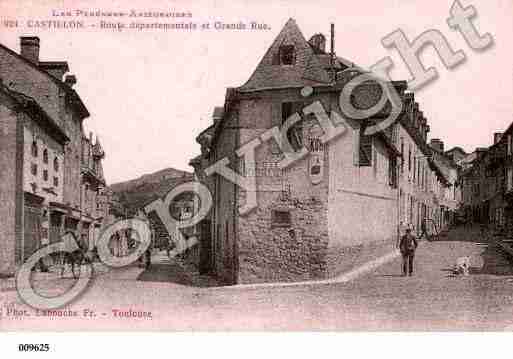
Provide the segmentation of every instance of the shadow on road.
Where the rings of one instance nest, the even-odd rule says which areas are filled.
[[[141,281],[158,282],[165,282],[194,287],[211,287],[219,285],[213,277],[206,275],[201,275],[195,270],[185,266],[177,261],[172,261],[171,263],[161,264],[152,264],[149,269],[147,269],[138,276],[137,280]]]

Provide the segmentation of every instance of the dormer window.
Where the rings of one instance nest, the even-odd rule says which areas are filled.
[[[284,46],[280,46],[279,52],[280,60],[280,64],[283,65],[294,65],[295,61],[295,55],[294,46],[292,45],[282,45]]]

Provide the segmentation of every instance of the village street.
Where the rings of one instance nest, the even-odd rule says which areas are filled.
[[[100,274],[84,294],[67,309],[76,311],[77,317],[37,317],[31,308],[29,314],[16,318],[6,316],[5,306],[0,323],[0,330],[110,330],[377,330],[513,330],[513,268],[501,251],[494,244],[486,244],[475,229],[456,229],[437,242],[421,241],[416,258],[416,270],[413,277],[400,277],[400,257],[351,281],[343,283],[332,282],[291,285],[265,285],[222,287],[210,287],[214,281],[194,273],[159,254],[153,258],[156,262],[149,271],[133,266]],[[450,270],[458,256],[470,255],[472,267],[470,277],[454,276]],[[71,284],[71,279],[50,279],[38,282],[37,287],[54,294]],[[26,308],[16,298],[16,291],[3,284],[0,300],[5,304],[17,301],[16,308]],[[139,312],[151,312],[151,318],[128,318],[115,316],[113,310]],[[83,317],[84,309],[95,314]]]

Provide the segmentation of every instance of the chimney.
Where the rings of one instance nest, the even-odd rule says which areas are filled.
[[[216,123],[224,117],[224,107],[215,107],[214,110],[212,117],[214,125]]]
[[[434,138],[430,140],[430,147],[438,151],[443,153],[444,151],[444,142],[437,138]]]
[[[77,82],[76,76],[74,75],[66,75],[65,78],[65,82],[68,86],[73,87]]]
[[[334,55],[335,57],[334,49],[334,42],[335,30],[334,23],[331,23],[330,43],[330,52],[331,62],[331,66],[333,69],[334,61]]]
[[[62,81],[64,74],[69,71],[69,66],[67,62],[63,61],[52,61],[48,62],[39,62],[39,67],[43,70],[49,73],[53,76]]]
[[[38,66],[39,60],[40,38],[33,36],[25,36],[20,38],[20,53],[22,57]]]
[[[494,136],[493,139],[493,144],[495,144],[499,142],[502,136],[502,132],[495,132],[493,136]]]
[[[482,147],[477,147],[475,150],[476,154],[476,157],[479,161],[483,156],[486,152],[487,152],[488,148]]]
[[[311,46],[323,53],[327,52],[326,51],[326,39],[324,35],[320,33],[312,36],[309,41],[308,41]]]

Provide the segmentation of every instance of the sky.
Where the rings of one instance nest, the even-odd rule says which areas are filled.
[[[223,105],[226,87],[238,87],[248,79],[289,17],[294,18],[306,39],[319,32],[329,35],[330,23],[335,23],[335,49],[337,54],[367,68],[388,55],[393,61],[394,67],[390,74],[394,80],[408,80],[411,76],[397,51],[383,46],[380,39],[400,28],[410,41],[425,31],[435,29],[441,32],[454,50],[462,50],[466,56],[465,62],[451,70],[446,69],[434,50],[428,47],[422,51],[420,57],[427,68],[433,66],[438,72],[438,78],[414,93],[431,128],[429,137],[443,139],[446,150],[457,145],[468,151],[491,145],[494,132],[505,130],[513,120],[513,50],[511,43],[513,32],[513,0],[461,0],[463,7],[474,5],[478,14],[472,21],[480,34],[491,33],[495,44],[484,51],[476,52],[469,47],[460,33],[449,28],[446,22],[453,1],[443,0],[423,0],[295,1],[290,0],[232,1],[199,0],[195,1],[130,0],[98,1],[0,0],[0,20],[18,20],[18,28],[0,27],[0,42],[19,53],[19,36],[34,35],[41,38],[40,59],[44,61],[68,61],[71,73],[77,75],[78,83],[74,86],[92,115],[84,121],[86,133],[90,131],[98,135],[106,153],[104,172],[108,184],[131,179],[168,167],[192,171],[187,162],[200,153],[195,137],[210,124],[213,107]],[[52,17],[52,11],[74,11],[78,9],[114,11],[146,10],[192,12],[191,19],[143,19],[143,21],[212,23],[209,30],[118,30],[100,27],[100,18]],[[29,20],[83,20],[89,27],[77,30],[30,28]],[[217,30],[212,28],[215,22],[229,23],[252,22],[268,25],[269,30]]]

